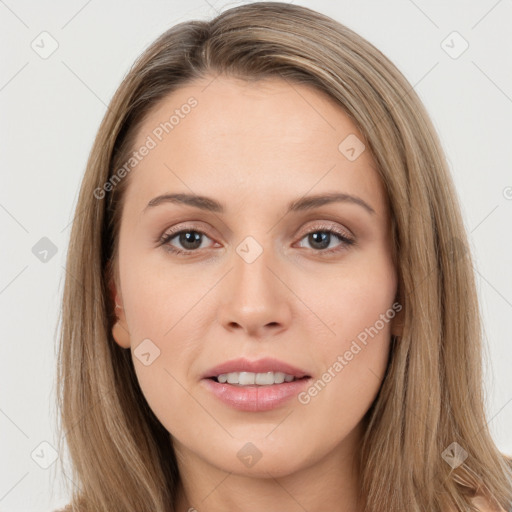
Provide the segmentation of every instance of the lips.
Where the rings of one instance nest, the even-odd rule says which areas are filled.
[[[287,406],[290,407],[302,407],[299,402],[292,400],[296,397],[308,386],[311,378],[303,378],[296,380],[273,385],[259,386],[252,385],[239,387],[231,384],[219,383],[214,378],[205,378],[200,381],[200,386],[222,404],[238,411],[243,412],[262,413]]]
[[[227,361],[207,370],[201,377],[203,379],[213,378],[219,375],[234,372],[250,372],[254,373],[279,372],[294,376],[297,380],[306,377],[310,377],[310,374],[306,371],[279,360],[272,358],[264,358],[252,361],[244,358],[239,358],[233,360]]]

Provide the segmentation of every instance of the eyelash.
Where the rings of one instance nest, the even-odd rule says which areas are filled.
[[[321,249],[318,250],[310,249],[322,256],[326,256],[343,251],[352,246],[356,245],[356,241],[352,238],[347,237],[343,232],[332,229],[332,226],[316,226],[315,229],[309,231],[302,236],[300,240],[313,233],[318,233],[320,232],[335,235],[340,240],[341,244],[337,248],[325,250]],[[192,232],[200,234],[209,238],[207,234],[201,230],[190,227],[174,231],[166,232],[159,238],[158,243],[159,246],[163,246],[164,250],[170,253],[184,256],[199,252],[201,249],[187,250],[177,249],[169,244],[170,241],[182,233]]]

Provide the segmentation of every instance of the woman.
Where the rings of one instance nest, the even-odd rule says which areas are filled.
[[[480,321],[472,265],[457,199],[440,143],[423,105],[406,79],[382,53],[348,28],[308,8],[275,2],[263,2],[230,9],[209,22],[182,22],[159,37],[136,62],[112,100],[92,148],[72,228],[64,295],[58,381],[62,430],[71,454],[74,510],[101,511],[335,510],[340,511],[508,510],[512,503],[511,461],[498,451],[487,429],[481,387]]]

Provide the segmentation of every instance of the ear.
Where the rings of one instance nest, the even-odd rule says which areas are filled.
[[[112,335],[115,341],[120,347],[128,349],[131,346],[130,341],[130,336],[127,325],[122,297],[113,277],[109,281],[109,289],[111,297],[111,304],[114,304],[114,314],[116,317],[116,321],[112,329]]]

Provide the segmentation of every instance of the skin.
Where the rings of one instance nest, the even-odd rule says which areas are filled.
[[[264,412],[242,412],[225,405],[203,387],[199,377],[212,366],[236,357],[275,357],[305,370],[317,380],[350,347],[353,340],[391,308],[397,294],[397,274],[391,258],[391,226],[385,191],[368,148],[352,162],[337,147],[350,134],[364,138],[336,102],[308,86],[272,79],[251,83],[232,78],[210,76],[183,87],[166,97],[151,111],[139,131],[134,147],[139,148],[155,128],[193,95],[199,103],[130,173],[120,228],[118,274],[112,286],[119,320],[113,332],[118,345],[131,350],[137,377],[147,401],[172,438],[183,483],[176,510],[183,512],[194,506],[199,512],[234,510],[255,511],[357,511],[358,468],[355,462],[363,429],[361,421],[379,391],[387,362],[391,334],[400,334],[399,315],[386,324],[307,405],[294,398],[276,409]],[[364,200],[376,211],[372,214],[350,202],[335,202],[302,212],[286,213],[287,203],[307,195],[345,191]],[[206,195],[226,205],[225,214],[204,211],[190,206],[167,203],[143,211],[149,201],[160,194],[178,192]],[[191,255],[173,255],[155,242],[172,227],[205,232]],[[235,250],[248,235],[254,238],[264,252],[249,265]],[[349,247],[332,234],[327,248],[306,235],[324,230],[326,225],[357,241]],[[149,338],[161,353],[148,367],[133,354],[142,340]],[[249,468],[236,455],[249,441],[257,447],[262,457]],[[177,235],[167,245],[187,250]],[[330,249],[340,249],[323,256]]]

